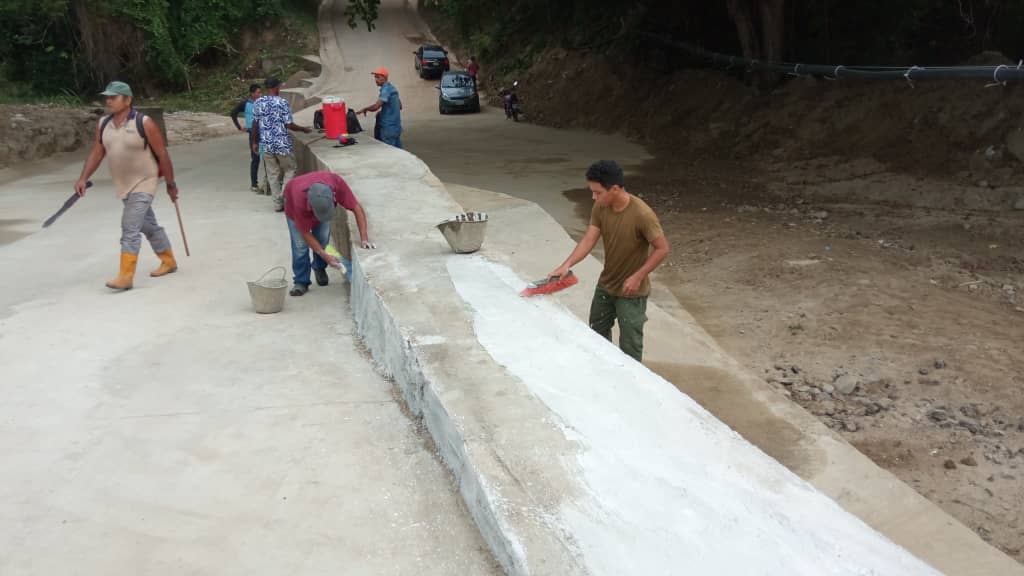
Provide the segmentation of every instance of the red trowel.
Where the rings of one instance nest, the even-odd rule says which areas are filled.
[[[525,289],[519,295],[525,297],[554,293],[570,287],[578,283],[578,279],[571,270],[562,276],[553,276],[540,280],[529,283]]]

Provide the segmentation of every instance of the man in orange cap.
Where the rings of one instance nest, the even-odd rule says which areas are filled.
[[[379,99],[373,104],[363,108],[358,112],[364,115],[368,112],[377,112],[377,123],[380,129],[379,140],[398,148],[402,148],[400,137],[402,132],[401,119],[401,111],[402,107],[398,91],[389,81],[388,71],[381,66],[372,72],[376,85],[380,88]]]

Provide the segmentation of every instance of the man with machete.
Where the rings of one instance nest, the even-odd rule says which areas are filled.
[[[292,178],[284,187],[284,210],[290,234],[294,285],[290,296],[302,296],[308,291],[310,284],[310,268],[314,271],[318,286],[326,286],[329,282],[326,269],[328,265],[338,267],[341,260],[325,251],[330,238],[331,222],[335,217],[336,205],[354,213],[363,249],[376,248],[368,236],[366,215],[347,183],[337,174],[322,169]],[[336,238],[337,247],[345,250],[347,238]],[[351,281],[351,264],[346,262],[347,275]],[[310,260],[309,250],[314,252],[312,267]],[[339,228],[347,233],[347,224]]]
[[[177,200],[178,190],[174,177],[173,166],[160,129],[156,122],[132,108],[133,94],[129,85],[115,80],[102,92],[109,115],[99,121],[90,153],[85,162],[75,189],[79,196],[85,196],[88,179],[98,168],[105,157],[110,159],[108,164],[117,195],[123,203],[120,272],[105,285],[114,290],[131,290],[141,244],[141,236],[145,235],[161,263],[150,275],[156,277],[176,272],[177,265],[167,234],[157,221],[151,205],[161,177],[165,179],[167,193],[173,202]]]
[[[589,319],[590,328],[611,341],[611,330],[617,318],[619,324],[620,346],[623,352],[641,362],[643,347],[643,327],[646,320],[646,306],[650,288],[649,274],[667,257],[670,249],[657,217],[651,208],[639,198],[628,193],[624,187],[624,173],[615,161],[603,160],[591,165],[585,175],[594,200],[589,228],[567,260],[548,277],[564,277],[573,265],[583,260],[595,247],[598,239],[602,239],[605,251],[604,266],[593,296]]]

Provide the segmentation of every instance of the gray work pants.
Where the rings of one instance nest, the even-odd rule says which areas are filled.
[[[141,247],[141,236],[145,235],[153,249],[158,254],[171,250],[171,245],[165,230],[158,223],[151,206],[154,199],[153,195],[143,192],[132,192],[123,201],[121,248],[122,253],[138,254]]]
[[[263,158],[266,168],[270,191],[274,207],[279,210],[283,209],[284,203],[283,191],[285,183],[295,176],[296,166],[296,162],[295,157],[291,154],[283,155],[271,154],[264,151]]]

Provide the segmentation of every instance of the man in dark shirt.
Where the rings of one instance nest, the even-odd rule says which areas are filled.
[[[251,131],[253,119],[253,106],[256,100],[262,96],[262,90],[259,84],[251,84],[249,88],[249,97],[240,101],[230,113],[231,120],[239,131],[248,133]],[[250,150],[250,169],[251,191],[258,192],[258,176],[260,164],[260,154],[256,151]],[[244,114],[244,127],[239,124],[238,117],[240,114]]]

